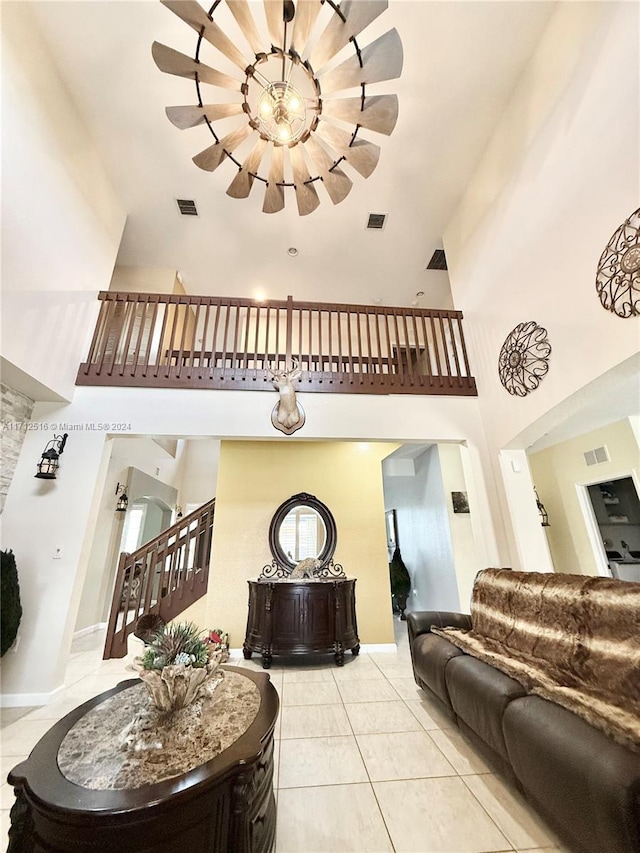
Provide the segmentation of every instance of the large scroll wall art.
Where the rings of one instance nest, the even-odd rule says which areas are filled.
[[[506,338],[501,349],[498,361],[498,372],[501,383],[510,394],[522,397],[536,389],[548,370],[551,350],[546,330],[533,321],[518,324]]]
[[[640,208],[625,220],[612,236],[601,256],[598,266],[596,280],[596,290],[603,307],[620,317],[625,318],[640,315]]]

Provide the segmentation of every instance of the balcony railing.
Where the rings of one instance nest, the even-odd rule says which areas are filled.
[[[230,298],[179,295],[100,292],[101,308],[87,360],[79,367],[77,385],[254,390],[273,390],[268,369],[289,369],[296,363],[302,372],[296,387],[301,391],[338,393],[476,395],[476,384],[470,370],[459,311],[302,302],[292,300],[261,302]]]

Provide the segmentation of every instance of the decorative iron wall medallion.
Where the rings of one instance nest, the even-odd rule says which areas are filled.
[[[548,370],[548,358],[551,352],[551,347],[547,338],[547,331],[534,321],[530,321],[517,325],[505,340],[499,356],[498,370],[501,383],[510,394],[523,397],[531,391],[536,389]]]
[[[638,209],[620,226],[612,236],[599,261],[596,279],[596,290],[603,307],[621,317],[625,318],[640,315],[640,209]]]

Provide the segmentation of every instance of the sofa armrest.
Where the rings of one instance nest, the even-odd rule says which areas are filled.
[[[407,623],[410,645],[415,638],[421,634],[429,633],[432,626],[441,627],[455,627],[469,630],[471,627],[471,615],[453,612],[439,611],[415,611],[407,613]]]

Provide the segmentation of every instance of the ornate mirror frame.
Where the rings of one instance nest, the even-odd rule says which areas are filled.
[[[269,545],[273,559],[272,564],[263,567],[261,578],[287,578],[296,566],[295,562],[287,557],[282,548],[279,538],[281,524],[291,510],[301,506],[309,507],[317,512],[325,525],[326,537],[323,547],[317,558],[321,565],[313,572],[314,576],[320,578],[345,577],[342,567],[333,563],[333,557],[337,543],[337,532],[335,520],[329,508],[315,496],[304,492],[292,496],[278,507],[271,521],[269,529]]]

